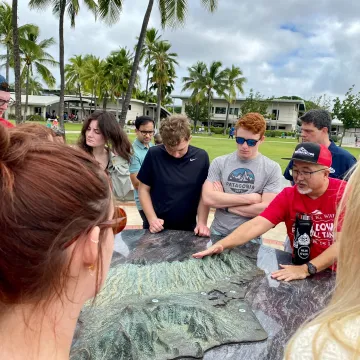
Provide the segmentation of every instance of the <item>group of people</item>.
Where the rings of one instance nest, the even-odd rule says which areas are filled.
[[[153,233],[168,229],[189,230],[200,236],[220,235],[224,238],[193,257],[200,258],[252,241],[261,242],[261,235],[281,222],[285,222],[290,245],[294,242],[294,224],[297,213],[309,214],[313,222],[310,262],[304,265],[284,265],[272,274],[273,278],[286,281],[305,278],[330,267],[337,272],[337,285],[331,303],[320,316],[300,330],[290,342],[285,355],[287,359],[299,359],[305,354],[311,359],[353,358],[360,355],[359,340],[359,288],[357,272],[360,268],[357,244],[360,230],[357,219],[360,197],[358,187],[360,172],[354,157],[329,140],[330,115],[322,110],[312,110],[301,117],[304,142],[296,146],[285,174],[295,186],[283,188],[281,168],[278,164],[260,153],[260,148],[265,139],[266,122],[259,113],[249,113],[238,120],[234,130],[236,149],[233,153],[219,157],[210,162],[207,152],[191,145],[191,131],[189,121],[185,116],[175,115],[163,120],[159,130],[162,143],[153,146],[154,120],[144,116],[136,118],[136,141],[131,144],[111,113],[99,111],[92,114],[84,121],[77,147],[68,146],[47,128],[37,124],[25,124],[15,127],[1,117],[11,99],[5,79],[0,77],[0,254],[0,308],[0,352],[5,359],[67,359],[78,316],[84,303],[97,294],[104,282],[109,268],[114,244],[114,235],[121,231],[124,215],[114,204],[114,197],[123,197],[133,186],[136,204],[143,221],[143,227]],[[214,221],[208,229],[208,214],[211,207],[216,208]]]

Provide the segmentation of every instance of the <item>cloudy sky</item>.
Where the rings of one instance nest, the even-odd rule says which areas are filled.
[[[343,95],[351,85],[358,82],[360,71],[360,1],[345,0],[219,0],[218,10],[213,15],[207,12],[200,6],[201,0],[189,0],[189,10],[186,24],[183,28],[162,31],[162,37],[170,41],[174,52],[178,53],[179,58],[178,77],[174,93],[181,94],[181,78],[187,74],[187,68],[199,61],[209,63],[215,60],[221,60],[224,66],[236,65],[240,67],[248,81],[245,87],[246,94],[252,88],[267,96],[297,95],[308,98],[325,93],[331,96]],[[91,53],[104,58],[112,51],[122,46],[133,48],[140,30],[148,0],[124,0],[124,6],[120,21],[111,27],[99,21],[95,22],[93,16],[83,6],[74,29],[70,29],[69,22],[65,27],[65,59],[74,55]],[[44,12],[30,11],[25,0],[21,0],[19,6],[19,23],[31,22],[40,26],[42,37],[53,37],[58,39],[58,27],[57,20],[49,10]],[[160,28],[159,13],[156,5],[151,15],[150,26]],[[50,51],[54,56],[58,57],[58,50],[55,45]],[[144,84],[145,76],[143,72],[141,80]]]

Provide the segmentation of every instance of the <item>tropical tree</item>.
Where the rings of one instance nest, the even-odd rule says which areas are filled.
[[[79,120],[81,120],[85,114],[84,104],[82,100],[83,82],[83,77],[85,65],[85,61],[82,55],[76,55],[69,59],[69,63],[65,65],[65,71],[66,87],[69,91],[74,85],[80,98],[82,113]]]
[[[201,90],[198,95],[201,100],[205,95],[208,103],[208,132],[211,133],[211,105],[213,97],[215,92],[220,96],[224,95],[224,91],[226,87],[227,76],[225,70],[222,69],[222,63],[219,61],[215,61],[210,64],[210,67],[205,69],[203,76],[201,79]]]
[[[272,116],[268,114],[268,110],[269,105],[271,102],[272,98],[266,98],[258,92],[253,92],[255,91],[251,88],[248,96],[247,96],[240,109],[240,115],[242,116],[250,112],[255,112],[259,113],[265,117],[266,119]]]
[[[12,19],[13,41],[13,48],[14,64],[15,86],[15,98],[16,96],[15,109],[16,122],[17,124],[21,123],[21,71],[19,42],[18,19],[18,0],[12,0]]]
[[[71,27],[74,28],[75,26],[75,19],[79,12],[80,8],[79,0],[30,0],[29,3],[30,8],[37,8],[43,10],[51,5],[53,9],[53,13],[57,16],[59,16],[59,51],[60,73],[60,102],[59,106],[60,126],[64,130],[64,103],[65,81],[64,56],[64,25],[65,11],[67,10],[68,15],[71,23]],[[97,10],[97,4],[95,0],[82,0],[88,8],[96,14]],[[109,3],[117,2],[116,3],[123,2],[120,0],[108,0],[103,2],[107,2],[109,7],[108,11],[113,11],[109,8],[113,7]]]
[[[118,122],[119,104],[119,100],[120,96],[122,100],[122,106],[124,106],[124,97],[129,83],[131,72],[132,65],[133,61],[133,56],[127,48],[121,48],[117,51],[113,51],[110,55],[106,60],[104,67],[104,80],[109,83],[111,98],[115,99],[116,103],[116,118]]]
[[[159,41],[154,44],[154,50],[150,60],[152,64],[151,71],[152,74],[150,79],[153,84],[151,88],[157,90],[157,127],[159,128],[160,124],[161,112],[161,102],[165,97],[168,94],[173,90],[174,81],[176,77],[175,72],[175,65],[179,65],[176,59],[177,55],[176,53],[170,53],[171,44],[166,41]]]
[[[142,50],[150,17],[155,0],[149,0],[147,8],[144,17],[135,54],[130,80],[121,114],[120,122],[121,126],[124,126],[126,119],[128,109],[133,91],[140,62]],[[188,7],[187,1],[183,0],[158,0],[162,27],[175,27],[178,25],[182,25],[185,23]],[[98,0],[99,6],[99,14],[101,18],[105,18],[109,22],[116,22],[119,18],[124,2],[123,0]],[[214,12],[217,7],[218,0],[200,0],[205,9]]]
[[[205,77],[206,69],[206,64],[200,61],[191,67],[188,67],[189,76],[183,77],[182,82],[184,83],[182,91],[192,90],[191,98],[191,102],[195,107],[195,112],[193,113],[191,118],[194,120],[194,126],[193,131],[195,134],[196,130],[197,122],[199,121],[200,113],[200,103],[203,103],[205,96],[203,91],[202,93],[203,87],[203,81]],[[192,105],[190,108],[193,109]]]
[[[143,115],[145,115],[146,107],[148,101],[149,85],[151,65],[151,61],[150,61],[154,51],[154,47],[157,42],[160,41],[160,35],[159,37],[158,32],[155,28],[151,28],[146,31],[146,32],[144,44],[143,49],[141,55],[141,60],[144,60],[145,62],[146,71],[147,75],[145,92],[143,112]]]
[[[83,77],[85,89],[92,94],[92,97],[94,105],[94,110],[97,111],[97,96],[99,92],[99,86],[101,82],[103,77],[103,73],[104,61],[99,58],[92,55],[85,55],[85,63]]]
[[[195,103],[191,101],[185,105],[185,112],[188,117],[194,121],[194,127],[193,131],[195,134],[197,127],[197,123],[198,121],[202,122],[202,123],[207,121],[208,119],[208,108],[207,101],[208,100],[204,99],[198,103]]]
[[[227,108],[225,125],[224,130],[224,136],[228,127],[228,120],[231,103],[232,105],[236,99],[237,89],[240,93],[244,94],[243,84],[248,80],[242,76],[243,74],[240,68],[233,65],[231,66],[233,67],[225,69],[225,78],[226,82],[225,87],[225,91],[224,95],[226,100],[228,104]]]
[[[35,71],[48,86],[51,87],[55,86],[56,81],[50,70],[49,70],[47,66],[55,66],[59,64],[46,50],[56,42],[53,37],[39,41],[39,28],[36,30],[26,34],[26,38],[27,42],[23,43],[20,47],[20,57],[23,67],[21,77],[25,79],[26,87],[26,96],[24,116],[24,122],[26,119],[28,102],[30,79],[33,75]]]

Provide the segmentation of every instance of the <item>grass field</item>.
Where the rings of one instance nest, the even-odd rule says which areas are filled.
[[[191,144],[195,146],[207,150],[211,161],[216,157],[233,152],[236,148],[235,140],[228,139],[228,136],[216,135],[211,136],[205,135],[197,135],[191,140]],[[265,142],[261,145],[260,150],[262,154],[279,163],[283,171],[288,163],[288,161],[280,159],[283,157],[290,157],[298,141],[292,139],[266,138]],[[65,126],[66,131],[80,131],[82,124],[76,124],[66,123]],[[80,134],[70,134],[65,135],[69,144],[75,144]],[[360,148],[345,148],[358,159],[360,155]],[[130,141],[133,142],[135,138],[135,134],[128,134]]]

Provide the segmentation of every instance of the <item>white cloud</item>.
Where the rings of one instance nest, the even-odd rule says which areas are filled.
[[[199,0],[191,0],[189,4],[189,12],[185,27],[174,30],[163,31],[163,37],[171,42],[173,51],[178,53],[180,65],[177,72],[177,80],[175,93],[180,93],[182,87],[181,78],[186,75],[186,68],[199,61],[210,62],[216,60],[222,61],[224,66],[236,65],[241,67],[248,80],[245,88],[247,92],[252,88],[267,96],[298,95],[306,98],[325,93],[335,96],[342,95],[360,76],[360,52],[357,45],[357,39],[360,34],[360,2],[331,0],[282,0],[270,2],[266,0],[219,0],[219,8],[215,14],[210,14],[202,9]],[[135,38],[139,33],[148,0],[124,0],[124,10],[118,23],[110,28],[100,21],[95,22],[92,15],[83,5],[74,30],[70,28],[68,21],[65,27],[65,58],[73,55],[91,53],[104,58],[112,51],[124,45],[132,50],[136,42]],[[19,23],[31,22],[39,25],[43,37],[53,37],[58,39],[58,22],[49,9],[45,12],[30,11],[25,0],[19,4]],[[150,26],[160,27],[158,9],[155,5],[151,17]],[[54,56],[58,57],[58,47],[54,46],[51,51]]]

